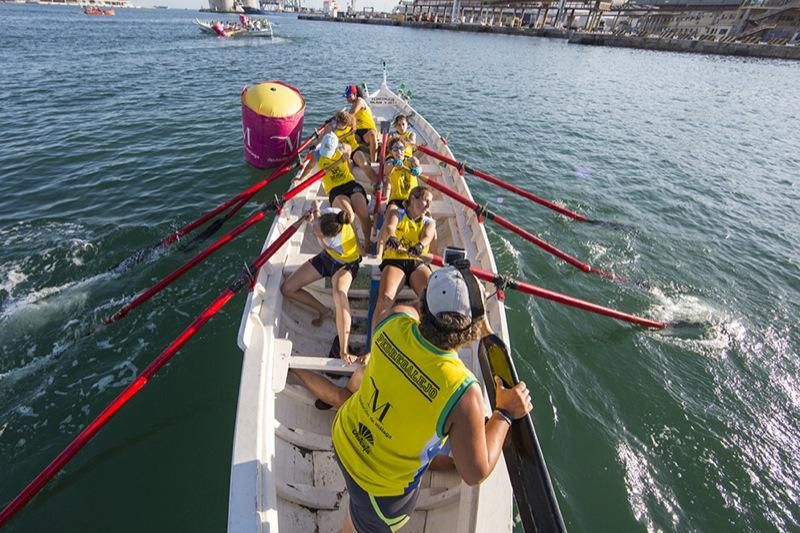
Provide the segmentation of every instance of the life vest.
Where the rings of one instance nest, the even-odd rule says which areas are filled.
[[[370,359],[366,367],[360,387],[339,409],[332,426],[332,439],[336,453],[345,469],[361,488],[374,496],[393,496],[403,494],[417,486],[430,461],[442,448],[447,438],[444,428],[447,417],[468,388],[477,381],[454,351],[444,351],[431,344],[419,332],[417,320],[403,313],[396,313],[386,318],[376,329],[372,338]]]

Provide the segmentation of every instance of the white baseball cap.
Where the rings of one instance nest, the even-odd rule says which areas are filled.
[[[437,270],[429,278],[425,296],[425,303],[429,312],[435,317],[440,313],[450,312],[459,314],[474,321],[485,314],[483,289],[475,277],[469,270],[469,261],[463,260],[456,264]]]
[[[316,149],[317,154],[323,157],[330,157],[334,154],[337,149],[339,145],[339,140],[337,136],[332,132],[325,134],[321,140]]]

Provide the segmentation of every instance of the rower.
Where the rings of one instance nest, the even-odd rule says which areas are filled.
[[[327,170],[322,180],[323,187],[331,205],[349,213],[351,220],[353,214],[358,217],[364,237],[362,252],[369,250],[369,243],[371,228],[366,192],[362,186],[356,182],[350,163],[350,146],[340,144],[338,137],[333,133],[327,133],[323,137],[298,179],[301,183],[315,166]]]
[[[356,85],[348,85],[345,91],[344,95],[347,100],[351,104],[350,113],[354,115],[356,120],[356,133],[359,143],[369,146],[369,162],[373,162],[377,161],[377,130],[372,113],[365,99],[365,94],[362,88]]]
[[[344,111],[338,111],[334,116],[333,120],[326,126],[324,132],[333,131],[339,139],[341,144],[347,144],[351,149],[351,159],[364,173],[371,182],[375,183],[379,180],[368,160],[369,156],[369,146],[359,142],[356,133],[356,120],[353,114]]]
[[[416,146],[417,142],[416,134],[409,129],[408,120],[406,116],[402,114],[398,114],[395,118],[393,122],[396,131],[390,135],[390,147],[392,142],[399,140],[403,141],[405,148],[405,157],[411,157]]]
[[[427,251],[436,234],[436,225],[434,220],[425,214],[429,211],[433,197],[432,192],[427,186],[418,186],[410,191],[408,199],[403,209],[393,209],[389,211],[379,235],[378,244],[379,251],[384,247],[380,267],[381,275],[375,309],[371,323],[372,330],[384,318],[394,303],[397,293],[406,282],[419,297],[424,290],[431,273],[430,266],[423,262],[419,256]]]
[[[411,144],[402,140],[395,140],[391,145],[391,157],[387,158],[384,168],[384,175],[388,175],[388,179],[384,183],[383,197],[388,198],[387,205],[387,212],[392,209],[403,209],[408,198],[410,191],[419,185],[417,177],[421,172],[419,160],[415,156],[406,155]],[[387,188],[391,189],[387,197]]]

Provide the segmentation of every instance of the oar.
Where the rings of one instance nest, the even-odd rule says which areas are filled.
[[[380,127],[382,135],[381,150],[379,160],[379,167],[378,182],[375,195],[375,204],[373,212],[373,215],[377,215],[382,201],[382,189],[383,185],[385,160],[389,129],[390,125],[388,121],[382,121]]]
[[[250,272],[256,273],[297,231],[307,218],[302,217],[288,228],[252,262],[249,268],[244,269],[216,299],[157,357],[153,360],[137,378],[129,385],[43,470],[0,512],[0,528],[30,501],[52,477],[56,475],[122,407],[146,385],[149,381],[177,352],[193,336],[243,288],[253,289],[254,281]]]
[[[220,238],[208,247],[174,271],[140,294],[103,321],[106,325],[110,324],[126,316],[129,312],[147,301],[184,274],[245,231],[266,217],[268,211],[281,209],[284,204],[318,180],[325,174],[325,169],[319,171],[303,182],[285,193],[281,199],[265,205],[255,213],[231,231]]]
[[[448,157],[425,146],[419,146],[415,149],[458,169],[461,174],[465,172],[489,182],[509,191],[540,204],[563,215],[578,221],[598,225],[603,225],[617,229],[629,231],[635,229],[631,226],[615,222],[591,219],[579,213],[572,211],[498,178],[468,165],[462,161],[457,161]]]
[[[593,313],[598,314],[619,320],[655,329],[661,329],[672,327],[698,326],[698,324],[682,321],[671,323],[652,320],[623,312],[542,288],[528,282],[520,281],[505,275],[497,274],[471,266],[470,271],[478,278],[493,284],[501,291],[510,288],[520,292]],[[438,255],[426,253],[419,256],[423,261],[431,263],[437,266],[444,266],[443,259]],[[498,296],[502,299],[502,291]]]
[[[471,209],[477,214],[480,220],[486,218],[515,233],[528,241],[586,273],[592,273],[611,280],[625,282],[625,279],[613,273],[599,269],[581,261],[548,243],[539,237],[519,227],[507,219],[480,205],[443,184],[424,175],[418,176],[423,182]]]
[[[123,273],[135,266],[147,260],[160,250],[172,244],[180,238],[186,235],[215,216],[229,208],[234,207],[226,216],[214,221],[204,233],[206,238],[216,232],[222,225],[226,221],[259,191],[296,167],[298,155],[313,142],[319,136],[319,130],[315,130],[313,134],[294,150],[268,177],[236,195],[224,202],[214,209],[206,213],[194,221],[166,236],[159,242],[141,249],[135,252],[127,258],[108,270],[115,273]]]
[[[510,478],[517,507],[525,533],[559,533],[567,531],[565,526],[540,445],[537,438],[532,418],[530,414],[513,422],[503,445],[503,452]],[[492,333],[480,340],[479,347],[479,360],[484,382],[491,402],[492,410],[496,407],[495,401],[496,395],[494,376],[499,376],[505,387],[512,387],[520,381],[504,341]]]

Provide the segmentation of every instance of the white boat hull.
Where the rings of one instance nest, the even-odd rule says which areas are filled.
[[[314,399],[288,371],[289,367],[320,368],[325,365],[338,366],[337,360],[325,360],[336,328],[330,320],[318,328],[310,326],[311,313],[293,302],[285,301],[280,292],[281,280],[320,250],[306,225],[258,272],[255,288],[246,301],[237,342],[244,352],[231,471],[228,531],[237,533],[276,532],[287,533],[340,532],[347,503],[344,481],[333,457],[330,434],[334,411],[319,411],[314,406]],[[403,532],[512,532],[512,491],[504,461],[500,461],[493,474],[480,487],[468,487],[454,471],[426,473],[417,509]],[[432,213],[437,222],[437,253],[446,245],[463,246],[473,264],[487,270],[497,271],[486,232],[473,213],[435,192]],[[397,113],[406,114],[418,140],[451,157],[450,151],[433,128],[405,102],[383,85],[370,99],[376,122],[392,120]],[[364,282],[378,277],[376,258],[364,261],[350,296],[354,319],[353,345],[364,344],[369,291]],[[318,183],[288,203],[273,223],[265,243],[266,247],[316,201],[328,201]],[[471,198],[464,178],[450,167],[442,168],[423,156],[423,172]],[[509,339],[503,303],[492,297],[487,302],[487,312],[493,329],[508,343]],[[480,381],[481,377],[476,346],[460,350],[459,355]],[[330,288],[322,280],[307,288],[322,302],[332,307]],[[409,289],[404,289],[397,299],[410,298]]]

